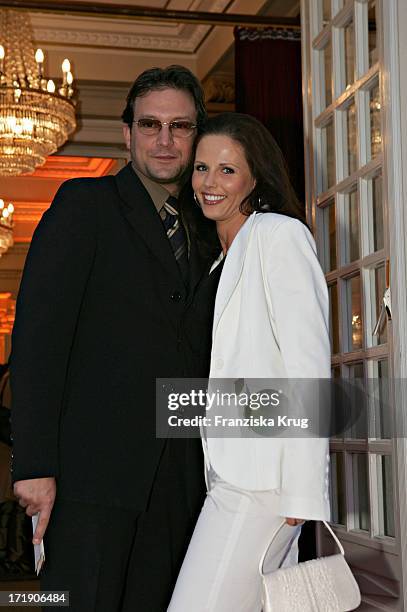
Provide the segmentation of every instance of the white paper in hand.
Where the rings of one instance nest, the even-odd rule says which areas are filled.
[[[36,574],[38,575],[40,571],[45,560],[45,554],[43,540],[41,540],[40,544],[34,544],[34,563]],[[32,521],[33,533],[34,535],[38,522],[39,514],[35,514],[37,515],[32,516]]]

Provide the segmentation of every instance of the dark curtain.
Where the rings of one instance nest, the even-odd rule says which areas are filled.
[[[285,157],[292,183],[300,200],[304,203],[304,156],[301,66],[301,48],[300,31],[271,28],[260,29],[241,27],[236,27],[235,32],[235,67],[236,111],[252,115],[264,123],[270,131],[279,145]]]

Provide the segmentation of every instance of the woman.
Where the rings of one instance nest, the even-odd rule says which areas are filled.
[[[223,268],[215,303],[210,377],[212,386],[216,379],[309,379],[330,377],[330,349],[328,331],[328,300],[326,283],[315,253],[314,241],[301,216],[296,198],[288,178],[281,152],[267,130],[255,119],[242,114],[226,113],[209,120],[197,144],[192,184],[196,200],[206,217],[215,221],[223,252],[212,269],[223,260]],[[273,533],[285,518],[286,523],[272,548],[268,569],[292,562],[289,550],[300,528],[296,526],[308,519],[329,519],[328,482],[328,440],[316,438],[268,438],[260,435],[246,438],[210,437],[203,438],[208,487],[208,494],[195,530],[168,610],[174,612],[261,612],[261,583],[258,571],[259,561]]]

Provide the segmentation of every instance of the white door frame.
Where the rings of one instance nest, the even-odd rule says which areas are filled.
[[[407,433],[407,390],[405,386],[407,378],[407,187],[407,72],[405,68],[407,64],[407,0],[382,0],[382,50],[383,60],[381,70],[384,117],[383,138],[386,144],[383,173],[386,178],[384,187],[388,204],[388,221],[390,250],[389,255],[390,261],[393,320],[392,327],[393,344],[389,347],[395,384],[393,389],[395,410],[401,430]],[[317,226],[315,215],[321,213],[311,204],[315,200],[314,185],[314,171],[312,97],[319,94],[311,80],[310,0],[301,0],[303,91],[305,158],[305,177],[307,216],[309,222],[316,230]],[[400,582],[400,610],[407,609],[407,438],[400,438],[394,441],[394,469],[396,538],[399,544]]]
[[[384,163],[385,173],[387,177],[388,221],[390,240],[390,265],[391,275],[393,344],[392,351],[393,372],[396,383],[394,387],[394,402],[396,414],[403,432],[407,432],[407,390],[405,386],[407,379],[407,213],[406,208],[407,186],[407,81],[406,65],[407,61],[407,3],[403,0],[384,0],[383,5],[383,72],[384,134],[387,143]],[[399,536],[401,568],[401,599],[405,610],[407,606],[407,441],[404,436],[395,440],[394,447],[397,521],[399,525]]]

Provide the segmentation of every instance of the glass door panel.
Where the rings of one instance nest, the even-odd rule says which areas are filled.
[[[377,4],[376,0],[372,0],[374,1],[369,2],[368,9],[368,46],[369,68],[370,68],[377,63],[378,59],[377,38],[376,17]]]
[[[370,270],[370,299],[372,310],[372,314],[371,318],[372,324],[372,328],[369,332],[369,344],[372,346],[376,346],[387,342],[387,316],[382,317],[382,323],[374,336],[373,333],[373,328],[375,327],[381,313],[383,297],[386,286],[386,279],[385,264],[382,263]]]
[[[333,18],[342,8],[345,0],[334,0],[333,13]]]
[[[322,147],[321,155],[322,177],[322,192],[326,191],[335,184],[336,175],[335,166],[335,135],[333,119],[331,117],[324,127],[320,130]]]
[[[331,4],[331,0],[317,0],[317,4],[318,22],[318,32],[322,30],[330,22],[332,15]]]
[[[367,181],[368,227],[368,253],[374,253],[384,248],[384,229],[383,206],[383,183],[381,174],[378,174]]]
[[[323,55],[324,79],[325,103],[325,107],[328,107],[332,102],[332,49],[331,38],[321,52]]]
[[[345,280],[346,307],[347,318],[345,322],[345,327],[347,331],[346,337],[347,341],[347,351],[353,351],[361,349],[363,346],[363,327],[362,312],[361,289],[360,275],[358,274]]]
[[[338,295],[338,291],[337,284],[335,283],[328,287],[330,300],[330,327],[331,349],[334,354],[340,352],[339,329],[339,314]]]
[[[370,146],[368,149],[368,161],[381,153],[382,149],[381,119],[381,108],[379,84],[377,80],[369,90],[369,101],[370,123]]]
[[[343,264],[347,264],[359,259],[360,255],[359,220],[359,199],[358,192],[356,189],[344,195],[344,223],[343,227],[344,239],[343,260]]]
[[[396,532],[394,490],[392,426],[394,418],[389,379],[391,364],[389,352],[392,346],[391,325],[385,320],[377,335],[373,335],[388,280],[388,244],[386,180],[383,163],[385,146],[383,112],[381,89],[386,87],[388,74],[382,81],[381,69],[383,0],[332,0],[332,4],[323,0],[303,0],[302,7],[309,7],[313,33],[318,32],[315,23],[319,22],[318,36],[310,40],[309,56],[311,60],[306,82],[315,83],[316,96],[305,96],[312,125],[308,133],[315,174],[310,190],[310,219],[315,219],[318,248],[329,289],[330,311],[330,334],[332,350],[332,377],[350,390],[351,419],[346,431],[336,433],[331,442],[331,500],[333,521],[338,525],[338,532],[347,544],[350,564],[359,569],[376,585],[381,573],[386,576],[387,551],[381,548],[383,541],[393,543]],[[369,565],[369,547],[380,551],[383,567]]]
[[[368,416],[367,407],[368,407],[366,391],[366,382],[364,374],[364,362],[356,362],[346,367],[348,374],[349,386],[348,390],[349,398],[349,402],[351,409],[351,415],[350,426],[345,433],[345,437],[361,440],[366,439],[368,430]]]
[[[345,28],[344,32],[345,54],[345,87],[346,89],[351,86],[354,82],[355,74],[355,38],[354,25],[352,20]]]
[[[394,511],[393,478],[392,459],[391,455],[377,455],[377,467],[376,471],[377,477],[378,507],[378,535],[395,537]]]
[[[322,0],[323,17],[323,21],[327,23],[330,21],[332,15],[331,14],[331,0]]]
[[[337,265],[336,244],[336,222],[335,201],[331,200],[323,209],[324,225],[324,271],[327,273],[336,269]]]
[[[392,422],[391,407],[389,393],[388,359],[381,359],[379,360],[374,360],[368,364],[372,366],[372,376],[374,377],[369,379],[369,386],[368,391],[370,400],[372,419],[373,419],[371,436],[375,438],[384,440],[391,438],[392,426]]]
[[[337,524],[346,525],[346,499],[345,476],[344,455],[340,452],[333,452],[330,456],[330,466],[331,486],[330,490],[331,496],[331,503],[332,521]]]
[[[370,527],[369,495],[368,482],[368,470],[367,453],[352,453],[351,455],[353,482],[353,529],[357,529],[365,531],[369,531]]]
[[[347,106],[345,111],[347,144],[345,150],[347,159],[345,164],[346,176],[353,174],[358,169],[357,138],[356,107],[356,106],[353,98]]]

